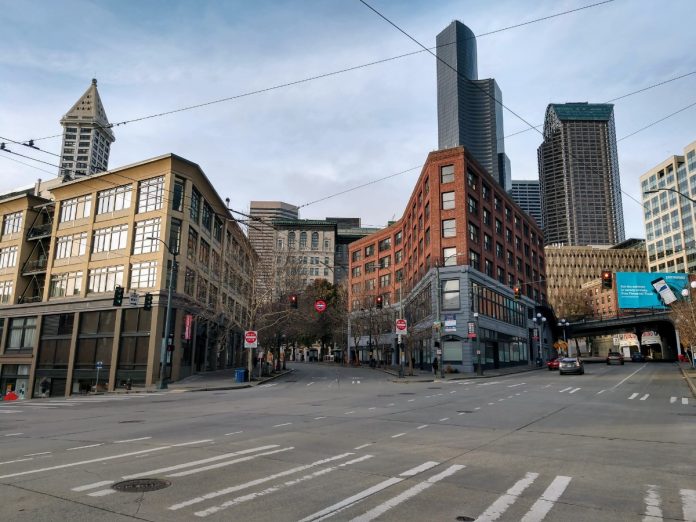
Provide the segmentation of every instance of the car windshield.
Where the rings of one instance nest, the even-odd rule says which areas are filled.
[[[578,361],[574,358],[563,358],[562,361],[564,363],[574,363]]]
[[[609,356],[615,356],[613,357],[620,356],[621,356],[621,354],[617,352],[611,352],[610,351]]]

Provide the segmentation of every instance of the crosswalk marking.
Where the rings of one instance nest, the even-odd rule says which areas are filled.
[[[507,387],[511,388],[516,387],[527,384],[525,383],[520,383],[516,384],[510,385]]]
[[[99,497],[108,495],[112,494],[116,492],[116,490],[112,489],[103,489],[105,490],[100,490],[95,492],[89,493],[88,496],[93,497]]]
[[[429,424],[423,424],[425,425],[418,426],[416,429],[418,430],[423,429],[429,426],[427,425]]]
[[[418,466],[401,473],[399,476],[405,477],[409,477],[430,469],[438,465],[440,463],[433,461],[428,461]]]
[[[555,503],[565,490],[572,479],[571,477],[563,476],[557,476],[547,488],[542,495],[532,506],[522,519],[521,522],[537,522],[543,520]]]
[[[636,398],[639,394],[640,393],[632,393],[634,394],[630,394],[632,395],[627,398],[630,400],[632,400]]]
[[[688,405],[688,398],[682,398],[681,401],[683,405]]]
[[[401,432],[403,433],[396,434],[391,436],[391,438],[397,438],[405,435],[407,433]]]
[[[696,522],[696,490],[680,489],[680,494],[682,502],[683,513],[683,517],[685,521],[692,522]]]
[[[558,391],[561,393],[563,393],[567,391],[572,389],[572,387],[567,387],[561,390]]]
[[[167,475],[167,477],[181,477],[223,467],[224,467],[242,462],[246,462],[262,456],[265,456],[293,450],[295,447],[288,447],[254,454],[250,456],[243,457],[229,461],[220,462],[215,464],[211,464],[200,468],[196,468]]]
[[[642,401],[648,400],[646,399],[648,398],[650,394],[646,394],[644,395],[639,399]]]
[[[670,404],[672,404],[676,402],[677,401],[677,397],[673,396],[670,399]]]
[[[285,422],[287,423],[283,423],[271,426],[274,427],[272,428],[287,426],[292,424],[292,422]]]
[[[580,388],[576,388],[572,390],[568,393],[571,394],[576,393],[578,391],[582,389]]]
[[[350,522],[370,522],[384,513],[429,488],[436,483],[466,467],[462,465],[452,465],[440,473],[433,476],[428,479],[417,484],[398,495],[374,508],[361,516],[355,518]]]
[[[506,493],[494,501],[476,520],[476,522],[493,522],[502,516],[505,512],[517,499],[524,491],[528,487],[534,482],[539,475],[536,473],[528,472],[523,479],[516,482],[512,487],[508,489]]]
[[[76,492],[80,492],[85,491],[112,484],[115,482],[111,480],[104,480],[106,481],[102,481],[73,488],[71,490]]]
[[[661,498],[658,489],[656,485],[648,485],[648,489],[644,498],[644,501],[646,508],[645,516],[643,517],[642,522],[662,522],[663,518],[663,514],[661,508]]]

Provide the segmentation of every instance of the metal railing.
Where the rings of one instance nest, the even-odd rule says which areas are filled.
[[[52,224],[48,222],[47,224],[35,226],[32,227],[27,234],[27,239],[32,239],[42,237],[50,236],[52,232]]]

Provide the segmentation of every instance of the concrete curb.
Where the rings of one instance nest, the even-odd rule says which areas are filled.
[[[194,388],[182,388],[170,390],[170,392],[180,393],[189,392],[216,391],[224,390],[245,389],[257,386],[295,372],[292,368],[283,372],[258,381],[253,381],[250,383],[235,385],[218,385],[202,386]]]
[[[681,364],[679,367],[683,377],[687,383],[691,391],[693,397],[696,397],[696,383],[694,383],[694,379],[690,378],[692,377],[687,374],[687,372]]]

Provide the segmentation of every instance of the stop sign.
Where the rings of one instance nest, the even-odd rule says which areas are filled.
[[[396,333],[399,334],[406,334],[407,332],[407,321],[404,319],[397,319],[396,322]]]
[[[319,299],[315,301],[314,307],[316,311],[320,313],[326,310],[327,306],[327,303],[323,300]]]
[[[255,348],[257,345],[257,332],[255,331],[245,331],[244,337],[245,341],[245,347],[248,348]]]

